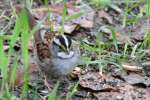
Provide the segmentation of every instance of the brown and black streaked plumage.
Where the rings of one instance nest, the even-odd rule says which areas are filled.
[[[51,32],[50,29],[46,29],[43,27],[38,30],[38,31],[34,33],[34,50],[37,62],[39,66],[39,67],[44,74],[49,78],[54,77],[61,77],[68,74],[69,73],[74,69],[74,67],[78,65],[80,59],[80,55],[79,44],[75,41],[73,41],[70,37],[65,35],[61,35],[55,32]],[[31,28],[32,29],[37,24],[36,21],[30,12],[29,13],[29,20]]]

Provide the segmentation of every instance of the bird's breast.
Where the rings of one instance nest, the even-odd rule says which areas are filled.
[[[57,72],[63,74],[61,75],[65,75],[71,72],[74,68],[75,67],[78,65],[80,58],[80,53],[78,52],[74,52],[74,55],[72,57],[65,59],[59,58],[55,58],[52,60],[53,66],[56,66],[54,68]]]

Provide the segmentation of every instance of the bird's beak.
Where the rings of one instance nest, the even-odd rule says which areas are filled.
[[[70,51],[68,47],[66,50],[67,55],[68,53],[69,55],[69,51]]]
[[[61,47],[63,49],[67,55],[68,54],[69,54],[70,49],[69,48],[65,48],[62,44]]]

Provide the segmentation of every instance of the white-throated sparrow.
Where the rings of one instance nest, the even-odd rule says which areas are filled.
[[[61,78],[69,73],[77,66],[80,59],[80,52],[79,45],[76,41],[72,40],[69,36],[65,35],[56,34],[56,32],[50,32],[50,29],[42,28],[35,32],[34,35],[34,51],[38,65],[39,65],[39,67],[45,76],[49,79],[54,78],[52,77],[59,79],[57,78]],[[28,9],[29,23],[30,26],[32,30],[36,23],[37,25],[36,21],[33,16]]]
[[[46,29],[42,28],[35,34],[34,35],[35,43],[34,41],[35,46],[35,50],[37,62],[38,63],[41,70],[48,78],[54,77],[58,78],[62,76],[66,75],[71,72],[74,68],[75,67],[77,66],[80,59],[80,52],[78,43],[77,43],[70,38],[69,36],[65,35],[57,35],[56,33],[50,32]]]

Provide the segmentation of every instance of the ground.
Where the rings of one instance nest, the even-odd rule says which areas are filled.
[[[66,19],[64,25],[64,33],[68,35],[80,43],[81,58],[80,63],[66,79],[57,86],[56,82],[53,84],[51,84],[53,88],[49,89],[44,83],[44,79],[42,74],[35,59],[34,48],[34,41],[32,34],[26,38],[28,42],[27,46],[28,56],[28,69],[24,68],[25,64],[24,62],[27,56],[22,54],[23,50],[21,49],[23,48],[22,44],[27,42],[21,42],[22,36],[18,35],[15,43],[11,49],[12,40],[16,24],[17,24],[16,17],[18,15],[21,13],[21,9],[26,5],[31,12],[31,13],[39,22],[43,21],[43,27],[48,27],[52,24],[54,31],[59,31],[59,28],[63,26],[61,23],[63,19],[62,14],[64,11],[63,3],[58,0],[54,1],[50,1],[44,4],[44,0],[37,0],[32,3],[32,8],[30,2],[26,3],[23,1],[13,0],[8,2],[4,1],[0,1],[0,10],[1,14],[0,19],[0,40],[2,40],[0,46],[4,48],[0,52],[2,56],[0,59],[0,65],[4,66],[6,61],[5,57],[9,57],[7,66],[8,68],[6,72],[8,76],[16,76],[12,82],[10,77],[6,86],[2,83],[5,82],[5,68],[1,67],[0,66],[2,73],[0,77],[1,83],[0,85],[2,94],[0,99],[11,98],[20,98],[23,90],[22,90],[26,83],[28,88],[26,91],[27,97],[23,97],[28,100],[43,100],[50,95],[55,98],[63,100],[63,99],[72,100],[119,100],[149,100],[150,94],[150,24],[150,6],[150,2],[145,0],[129,1],[127,2],[123,1],[109,0],[103,1],[93,0],[77,0],[75,1],[71,0],[67,0],[66,4],[67,10]],[[27,81],[23,78],[26,71],[28,76],[31,78]],[[51,11],[51,15],[47,20],[43,20]],[[8,52],[14,50],[10,57]],[[9,91],[3,91],[7,86]],[[54,93],[59,92],[56,94]]]

